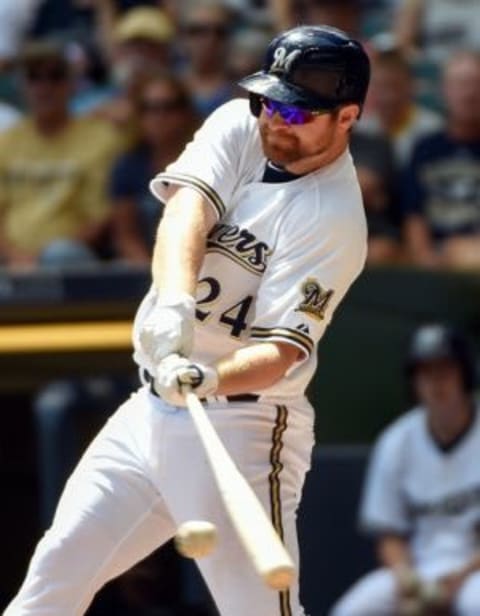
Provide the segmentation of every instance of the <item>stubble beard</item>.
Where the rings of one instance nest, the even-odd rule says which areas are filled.
[[[266,128],[260,131],[263,151],[266,157],[273,162],[280,165],[285,165],[300,160],[302,155],[298,140],[294,135],[284,135],[280,136],[271,134]]]

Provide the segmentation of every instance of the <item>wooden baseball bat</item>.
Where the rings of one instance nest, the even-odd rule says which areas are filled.
[[[198,397],[189,391],[186,395],[186,402],[192,419],[204,448],[224,505],[236,531],[256,571],[268,586],[276,590],[285,590],[292,584],[295,574],[295,567],[290,557],[259,500],[246,480],[240,472],[221,441]]]

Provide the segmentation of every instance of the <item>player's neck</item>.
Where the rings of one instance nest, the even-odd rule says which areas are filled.
[[[348,142],[343,140],[342,141],[334,145],[326,151],[315,154],[285,165],[286,170],[296,175],[304,175],[320,169],[331,164],[341,156],[344,154],[348,146]]]
[[[454,442],[467,431],[473,420],[475,412],[474,406],[470,398],[465,398],[454,408],[448,409],[448,412],[436,413],[430,413],[429,420],[430,429],[436,441],[441,445],[447,446]]]

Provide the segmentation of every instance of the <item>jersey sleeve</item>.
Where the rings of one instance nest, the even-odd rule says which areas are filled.
[[[291,343],[303,352],[303,359],[308,358],[325,331],[336,309],[352,283],[364,266],[366,251],[366,235],[363,216],[357,221],[339,220],[330,226],[328,217],[317,220],[300,221],[293,210],[288,220],[282,223],[283,248],[277,249],[268,265],[256,298],[254,319],[251,328],[250,337],[251,341],[277,341]]]
[[[410,532],[411,526],[406,503],[402,486],[402,453],[406,448],[402,447],[403,441],[393,427],[382,436],[381,436],[374,449],[368,468],[360,510],[360,526],[363,531],[373,534],[391,533],[406,535]]]
[[[188,186],[199,192],[213,208],[218,220],[224,215],[234,189],[237,184],[240,171],[240,164],[245,143],[248,138],[248,128],[250,120],[247,100],[234,100],[222,106],[210,115],[177,160],[168,166],[164,172],[160,173],[151,181],[150,188],[153,194],[163,202],[169,185]]]

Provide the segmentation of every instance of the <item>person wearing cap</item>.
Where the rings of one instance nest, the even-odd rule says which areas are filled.
[[[41,264],[91,261],[100,245],[109,217],[106,189],[107,174],[113,157],[119,149],[117,135],[103,121],[71,117],[68,107],[72,86],[69,64],[61,45],[51,41],[36,41],[27,45],[20,61],[20,72],[29,112],[17,125],[0,135],[0,261],[9,266],[34,266]]]
[[[152,6],[139,6],[128,10],[118,18],[114,25],[112,33],[111,68],[112,92],[109,100],[86,111],[109,121],[117,128],[122,130],[128,145],[136,138],[136,129],[134,121],[138,94],[145,79],[158,72],[169,68],[171,57],[171,47],[175,34],[174,25],[164,11]]]
[[[407,354],[406,371],[409,388],[416,403],[415,407],[388,426],[379,437],[375,445],[368,470],[360,513],[361,529],[375,537],[380,569],[368,574],[353,586],[332,610],[331,616],[388,616],[420,614],[455,614],[459,616],[477,616],[480,612],[480,466],[477,461],[480,448],[480,413],[474,394],[476,382],[476,365],[471,343],[464,334],[451,326],[442,324],[430,324],[420,327],[414,334]]]
[[[302,616],[296,576],[290,588],[276,593],[262,584],[225,511],[203,449],[185,405],[185,392],[190,388],[201,399],[228,452],[256,494],[297,565],[296,513],[311,455],[314,413],[304,393],[317,365],[317,346],[343,297],[364,266],[367,250],[367,229],[359,185],[348,147],[351,129],[360,114],[369,83],[369,60],[360,44],[341,31],[325,26],[295,28],[276,37],[269,45],[262,69],[240,81],[251,100],[236,99],[220,107],[208,118],[178,158],[155,176],[150,185],[153,193],[165,205],[152,260],[152,285],[138,309],[133,328],[134,355],[143,385],[122,405],[95,439],[67,483],[51,526],[37,547],[24,583],[4,616],[83,614],[99,588],[174,536],[179,525],[189,520],[206,520],[217,526],[219,541],[215,551],[197,563],[222,616]]]
[[[175,34],[174,26],[165,12],[155,7],[141,6],[129,10],[119,18],[113,29],[113,40],[118,49],[114,52],[117,56],[137,54],[139,61],[151,63],[154,67],[158,68],[169,60],[169,45]]]

